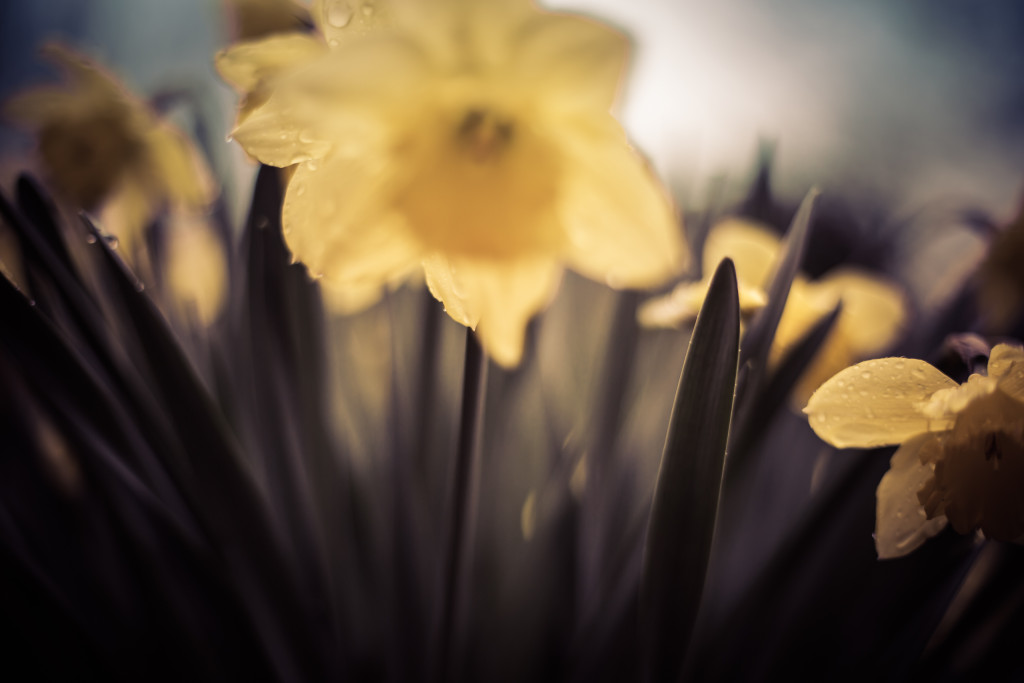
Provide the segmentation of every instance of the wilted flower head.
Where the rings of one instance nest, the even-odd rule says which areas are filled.
[[[815,281],[798,274],[794,280],[770,352],[770,363],[776,363],[841,301],[843,309],[827,339],[796,385],[793,396],[800,406],[824,380],[855,361],[886,349],[895,341],[903,328],[906,312],[902,294],[898,287],[876,274],[844,267],[833,270]],[[696,282],[683,282],[668,294],[645,303],[638,313],[641,324],[653,327],[673,327],[694,319],[704,299],[711,274],[722,259],[731,258],[735,264],[742,312],[749,316],[765,305],[769,286],[781,253],[782,242],[768,227],[746,219],[728,218],[716,224],[708,234],[703,251],[703,279]]]
[[[347,2],[317,3],[312,14],[325,38],[295,35],[235,46],[218,58],[221,73],[247,94],[233,137],[260,162],[278,166],[299,164],[287,189],[282,218],[287,241],[295,257],[336,288],[378,292],[422,269],[431,290],[454,319],[477,330],[491,357],[505,365],[515,365],[521,357],[525,324],[554,294],[563,266],[616,286],[652,287],[680,268],[687,257],[671,203],[611,113],[628,53],[628,41],[615,29],[579,16],[541,11],[525,0],[482,2],[440,0],[422,3],[377,3],[359,8]]]
[[[815,392],[805,409],[812,427],[820,438],[835,446],[866,448],[902,444],[892,457],[890,469],[879,485],[875,543],[881,558],[906,555],[944,527],[947,519],[960,534],[979,529],[989,538],[1014,542],[1024,536],[1024,350],[1001,343],[992,349],[986,375],[975,374],[960,385],[924,361],[900,358],[888,358],[863,362],[836,374]]]
[[[170,126],[158,120],[143,103],[131,95],[112,78],[84,58],[59,45],[49,45],[44,52],[67,71],[69,82],[63,86],[42,86],[16,96],[6,104],[6,115],[36,131],[41,159],[47,176],[59,194],[76,208],[102,211],[104,226],[125,242],[132,242],[159,209],[169,205],[198,209],[210,203],[213,192],[212,183],[198,158],[184,137]]]

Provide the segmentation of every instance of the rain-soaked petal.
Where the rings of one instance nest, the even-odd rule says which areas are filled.
[[[866,448],[898,444],[925,432],[949,428],[951,422],[939,419],[930,420],[916,407],[941,389],[956,388],[956,382],[924,361],[904,358],[886,358],[866,361],[839,372],[815,391],[804,410],[811,426],[820,438],[834,446],[841,448],[853,447]]]
[[[930,434],[922,434],[908,440],[892,456],[889,469],[878,484],[877,495],[875,543],[879,559],[889,559],[906,555],[940,532],[947,524],[947,517],[940,515],[930,520],[918,499],[918,492],[933,475],[934,467],[929,463],[923,463],[920,454],[921,449],[935,448],[937,436]]]

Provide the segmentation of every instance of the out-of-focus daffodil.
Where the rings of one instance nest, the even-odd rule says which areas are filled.
[[[82,57],[58,45],[49,45],[44,52],[66,70],[70,82],[65,86],[42,86],[14,97],[6,106],[8,116],[36,131],[44,170],[57,192],[75,207],[99,211],[104,228],[117,235],[129,254],[142,231],[158,211],[171,205],[193,210],[206,206],[213,198],[213,185],[202,163],[183,135],[155,117],[145,105],[127,92],[111,77]]]
[[[853,362],[888,348],[902,331],[906,310],[901,290],[878,275],[851,268],[839,268],[812,282],[800,274],[794,280],[770,353],[770,363],[776,363],[841,301],[842,310],[829,336],[794,388],[793,401],[802,406],[813,391],[826,379]],[[706,294],[710,275],[723,258],[731,258],[735,264],[739,288],[741,312],[748,317],[765,305],[767,293],[781,249],[781,240],[767,227],[749,220],[729,218],[715,225],[708,235],[703,252],[703,271],[707,277],[697,282],[682,283],[666,296],[653,299],[642,306],[638,314],[641,324],[653,327],[673,327],[695,318]]]
[[[166,267],[166,276],[174,304],[183,310],[186,315],[193,315],[200,324],[207,326],[213,323],[225,304],[227,292],[227,264],[222,243],[215,233],[214,228],[204,216],[196,214],[173,215],[168,236]]]
[[[541,11],[525,0],[437,0],[433,2],[361,6],[347,2],[318,2],[311,12],[324,37],[288,36],[235,46],[218,57],[220,72],[246,94],[233,137],[260,162],[278,166],[299,165],[287,189],[282,216],[286,240],[295,257],[332,287],[360,293],[378,291],[422,270],[430,289],[456,321],[476,329],[488,353],[503,366],[515,365],[522,355],[525,324],[554,294],[563,266],[619,287],[656,286],[683,266],[687,256],[671,203],[640,156],[631,148],[611,112],[628,53],[628,40],[612,27],[579,16]]]
[[[867,448],[901,444],[877,490],[876,547],[881,558],[897,557],[910,552],[944,528],[948,520],[959,534],[979,529],[989,538],[1014,542],[1024,536],[1024,350],[1001,343],[991,350],[986,376],[975,374],[960,385],[927,363],[914,359],[888,358],[863,362],[834,375],[813,394],[805,410],[815,433],[833,446]]]

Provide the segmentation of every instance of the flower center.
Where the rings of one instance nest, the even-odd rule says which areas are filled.
[[[496,162],[513,139],[515,129],[511,120],[502,117],[492,111],[482,108],[471,108],[466,113],[456,129],[456,140],[471,160],[479,164]]]
[[[509,106],[500,108],[472,102],[459,107],[444,108],[422,116],[419,130],[399,152],[411,170],[398,194],[397,203],[412,230],[428,249],[477,258],[505,258],[560,249],[565,238],[556,212],[562,165],[558,147],[538,132],[528,109]]]

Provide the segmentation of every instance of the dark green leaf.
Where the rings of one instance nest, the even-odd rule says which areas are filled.
[[[640,607],[647,679],[653,681],[674,681],[679,677],[699,606],[716,520],[733,403],[738,361],[739,309],[735,270],[731,260],[725,259],[715,272],[705,301],[698,316],[683,367],[656,486],[645,545]]]

